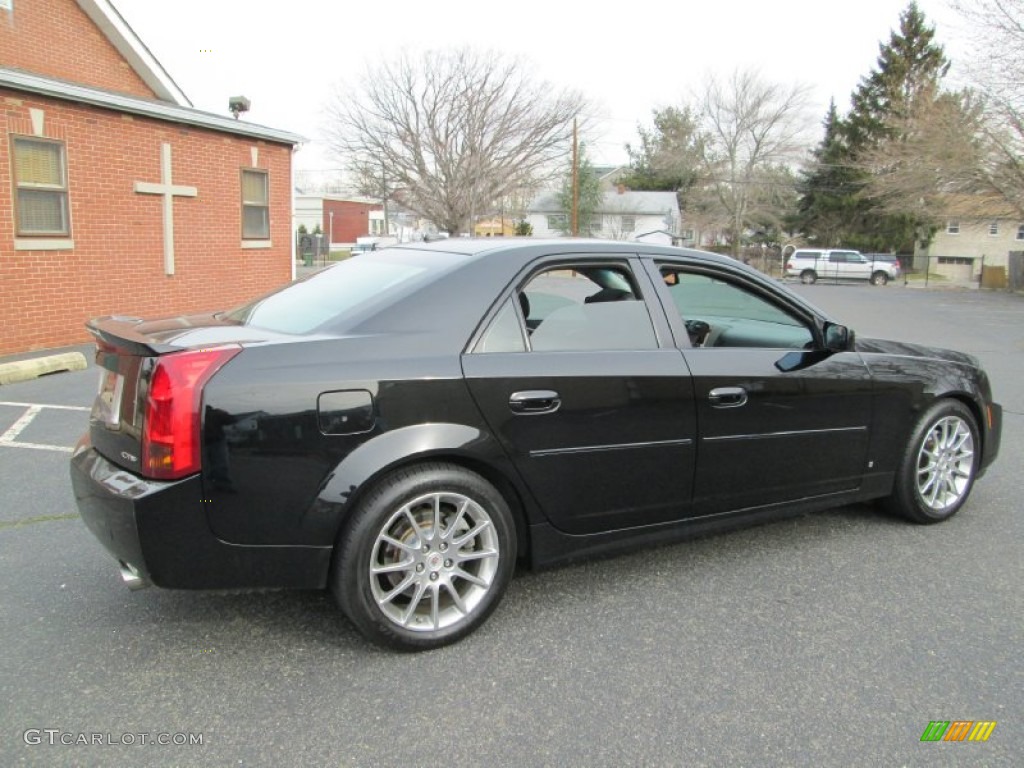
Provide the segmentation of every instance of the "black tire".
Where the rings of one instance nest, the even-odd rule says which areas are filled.
[[[493,486],[477,474],[455,465],[444,463],[430,463],[399,470],[384,478],[359,504],[339,541],[330,586],[341,609],[363,634],[378,644],[404,651],[426,650],[457,642],[480,626],[499,603],[514,569],[517,545],[513,519],[507,502]],[[479,528],[479,532],[468,541],[466,536]],[[390,570],[371,574],[371,568]]]
[[[807,285],[814,284],[817,279],[817,274],[812,270],[804,270],[800,275],[800,279],[802,283]]]
[[[871,283],[876,286],[885,286],[888,281],[888,275],[883,271],[876,271],[871,278]]]
[[[937,402],[921,415],[912,432],[896,475],[893,493],[883,502],[887,509],[916,523],[930,524],[949,519],[961,508],[968,498],[977,474],[981,446],[975,417],[964,404],[957,400],[945,399]]]

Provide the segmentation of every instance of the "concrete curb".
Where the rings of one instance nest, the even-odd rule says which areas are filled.
[[[0,363],[0,385],[13,383],[36,378],[43,375],[59,372],[83,370],[87,368],[88,364],[84,355],[79,352],[69,352],[31,359],[4,363]]]

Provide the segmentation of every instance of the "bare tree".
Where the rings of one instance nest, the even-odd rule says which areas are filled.
[[[1003,212],[1006,200],[1019,192],[1007,176],[1001,152],[993,145],[993,131],[982,100],[969,91],[922,96],[912,107],[886,122],[888,137],[862,153],[857,166],[867,172],[863,194],[870,198],[880,213],[909,216],[919,221],[922,227],[936,226],[948,216],[991,216],[995,211]]]
[[[706,81],[700,100],[700,113],[704,131],[704,179],[692,190],[704,198],[694,200],[698,207],[719,209],[731,238],[733,256],[739,256],[742,231],[767,213],[758,202],[771,199],[773,192],[766,194],[765,185],[771,185],[776,177],[772,169],[794,160],[804,146],[803,133],[807,124],[805,112],[809,89],[802,85],[785,86],[764,81],[753,70],[735,72],[724,81],[712,75]]]
[[[976,55],[967,62],[968,70],[975,88],[983,92],[990,100],[1012,106],[1019,114],[1024,106],[1024,0],[971,0],[967,2],[954,1],[950,3],[968,24]]]
[[[453,233],[466,228],[474,214],[492,209],[496,201],[552,173],[567,151],[573,119],[581,114],[585,100],[575,91],[556,92],[550,84],[532,80],[522,62],[499,55],[463,49],[427,52],[414,60],[406,55],[367,69],[359,85],[353,91],[336,93],[327,107],[328,123],[325,130],[331,151],[352,171],[361,186],[388,194],[400,189],[403,205]]]
[[[1004,209],[1024,218],[1024,0],[972,0],[951,3],[969,24],[974,38],[976,56],[967,63],[973,86],[984,98],[984,118],[981,125],[983,148],[979,155],[979,182],[977,192],[982,198],[991,197],[1000,201]]]

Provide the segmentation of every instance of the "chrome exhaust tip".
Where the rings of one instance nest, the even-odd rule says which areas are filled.
[[[124,584],[132,591],[141,590],[151,585],[135,567],[130,564],[123,561],[119,561],[121,578]]]

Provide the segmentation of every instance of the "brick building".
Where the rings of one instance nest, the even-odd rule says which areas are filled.
[[[186,97],[107,0],[21,0],[0,5],[0,355],[88,341],[83,324],[89,317],[106,314],[156,316],[229,307],[293,278],[292,197],[292,154],[300,136],[193,109]]]
[[[329,233],[331,244],[348,244],[355,243],[357,238],[370,235],[383,235],[383,207],[380,203],[325,196],[323,200],[323,218],[322,229],[324,233]]]

